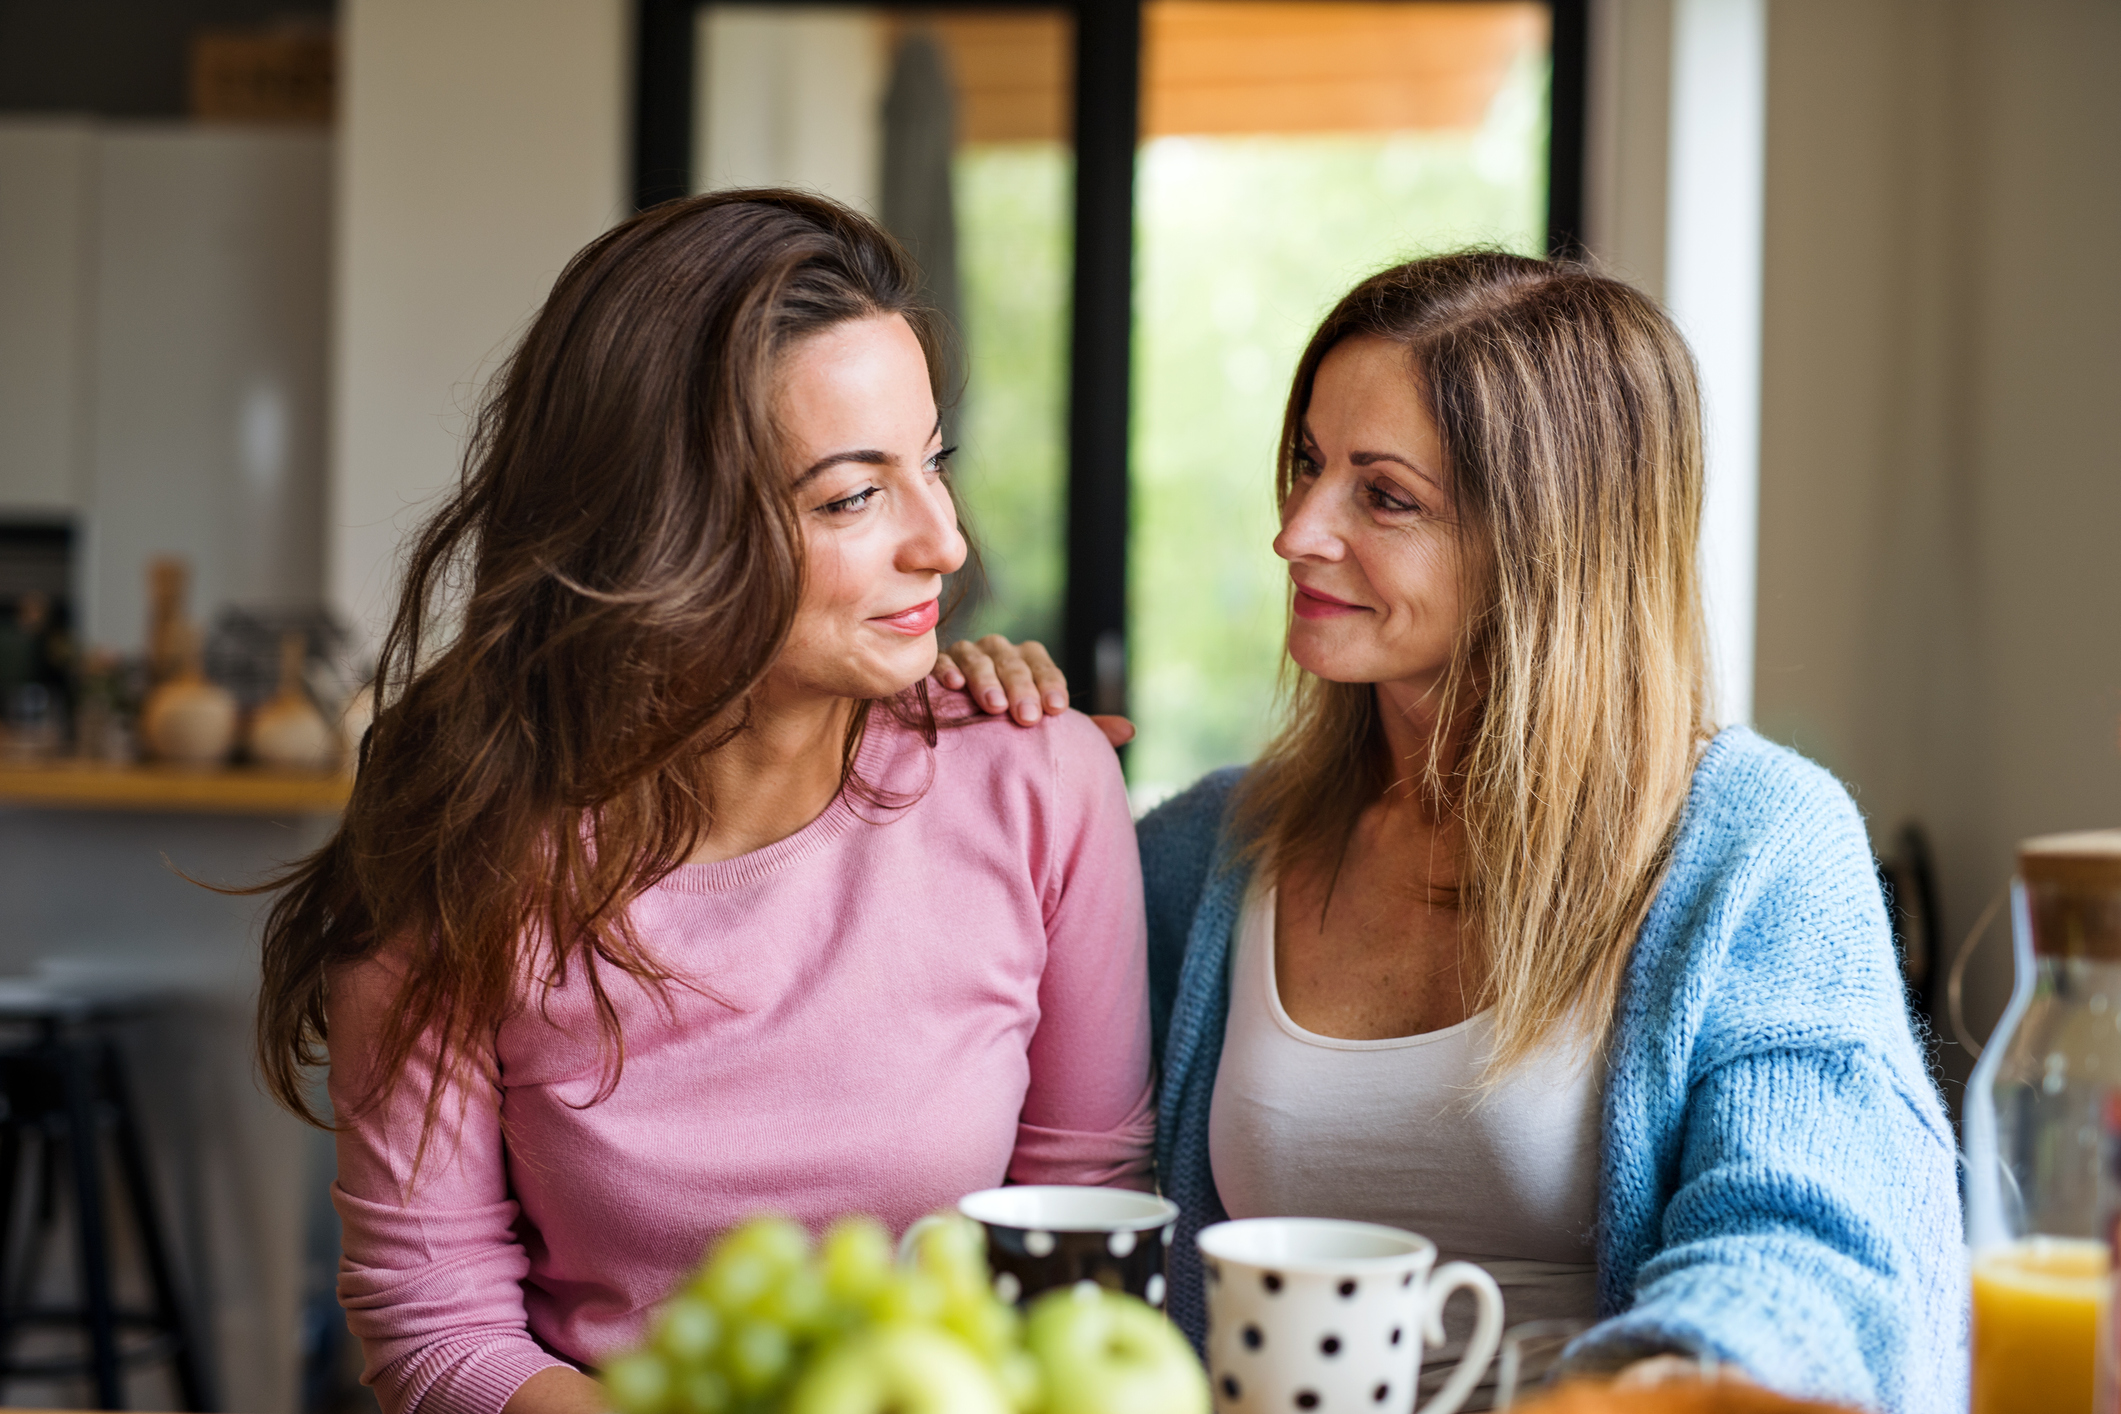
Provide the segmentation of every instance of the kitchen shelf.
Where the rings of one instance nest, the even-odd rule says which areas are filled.
[[[274,816],[336,813],[344,807],[352,782],[351,775],[244,768],[201,769],[156,764],[120,765],[64,760],[39,763],[0,763],[0,806],[10,805],[93,810],[243,814]]]

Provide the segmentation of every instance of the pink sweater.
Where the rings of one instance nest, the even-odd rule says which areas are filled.
[[[420,1056],[390,1095],[340,1133],[334,1198],[345,1229],[339,1293],[385,1412],[496,1411],[531,1374],[564,1362],[589,1365],[639,1339],[652,1309],[692,1270],[715,1233],[757,1212],[781,1212],[818,1227],[847,1212],[875,1213],[894,1228],[1001,1181],[1137,1185],[1146,1181],[1153,1120],[1140,868],[1121,779],[1111,752],[1088,719],[1072,712],[1029,732],[995,720],[944,731],[934,752],[877,713],[859,757],[866,780],[923,796],[897,813],[842,798],[796,835],[736,860],[684,867],[633,905],[632,921],[659,959],[698,985],[669,990],[668,1006],[622,977],[608,980],[626,1044],[619,1086],[599,1103],[596,1031],[581,973],[496,1028],[487,1082],[460,1093],[411,1182],[430,1056]],[[333,1101],[348,1115],[397,975],[385,960],[366,960],[333,979],[330,1011]]]

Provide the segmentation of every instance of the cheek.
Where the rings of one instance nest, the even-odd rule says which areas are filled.
[[[1365,540],[1355,552],[1372,586],[1391,610],[1387,617],[1396,631],[1426,640],[1439,637],[1448,640],[1456,631],[1460,615],[1461,591],[1458,560],[1453,544],[1439,533],[1397,531]]]
[[[860,599],[863,583],[858,564],[852,563],[845,545],[836,537],[812,535],[806,544],[803,594],[798,616],[815,626],[838,615]]]

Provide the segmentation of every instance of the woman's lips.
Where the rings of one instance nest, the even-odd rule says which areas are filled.
[[[1299,584],[1295,586],[1293,610],[1298,617],[1306,619],[1324,619],[1369,611],[1365,607],[1342,601],[1316,591],[1310,590]]]
[[[892,615],[874,617],[869,621],[911,638],[927,633],[935,627],[939,617],[939,599],[932,599]]]

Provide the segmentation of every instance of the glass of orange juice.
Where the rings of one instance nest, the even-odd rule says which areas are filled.
[[[2093,1240],[2034,1237],[1974,1254],[1972,1273],[1973,1306],[1971,1414],[2073,1414],[2094,1409],[2096,1339],[2107,1286],[2109,1261],[2105,1245]]]

